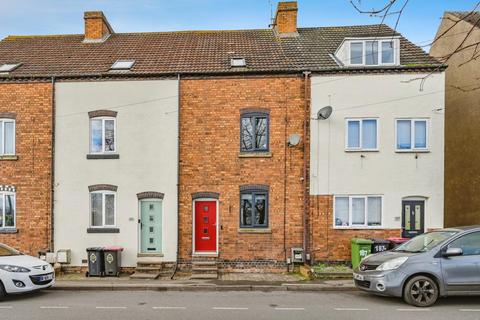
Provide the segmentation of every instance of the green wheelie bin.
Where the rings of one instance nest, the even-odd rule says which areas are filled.
[[[371,253],[371,252],[373,241],[368,239],[357,238],[353,238],[352,240],[351,238],[351,257],[352,267],[353,269],[357,268],[360,264],[361,260]]]

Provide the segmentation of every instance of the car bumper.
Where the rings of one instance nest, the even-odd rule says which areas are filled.
[[[402,297],[403,291],[403,284],[405,279],[407,275],[397,270],[383,271],[371,271],[363,272],[357,269],[354,272],[354,279],[355,285],[358,289],[369,292],[381,295],[398,297]]]
[[[3,276],[1,278],[7,294],[17,294],[29,292],[49,288],[55,284],[55,278],[54,273],[50,272],[41,274],[21,273],[11,273],[7,276]],[[53,277],[50,281],[38,281],[31,277],[36,277],[40,276],[52,273]],[[17,285],[19,281],[23,284],[21,286]]]

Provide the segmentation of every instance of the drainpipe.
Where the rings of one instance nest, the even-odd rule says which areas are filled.
[[[181,111],[180,113],[181,97],[181,87],[180,83],[181,77],[179,73],[177,77],[178,84],[178,88],[177,92],[178,96],[177,98],[178,100],[177,104],[178,108],[177,124],[177,243],[176,256],[176,260],[172,274],[170,278],[173,279],[176,273],[178,268],[179,250],[179,243],[180,235],[179,237],[180,227],[179,229],[180,223],[180,123],[180,119]]]
[[[303,242],[304,258],[309,255],[309,251],[308,238],[309,237],[308,230],[309,198],[308,186],[307,184],[309,179],[308,178],[307,162],[308,158],[307,151],[307,140],[309,115],[310,97],[310,93],[309,89],[310,83],[309,79],[311,72],[307,71],[303,71],[304,79],[304,97],[305,101],[304,110],[303,142],[303,184],[304,198],[303,227]]]
[[[56,79],[53,75],[51,79],[52,92],[51,96],[52,116],[51,124],[52,128],[51,139],[52,137],[51,156],[51,184],[50,207],[50,220],[49,218],[50,226],[50,240],[48,244],[50,252],[54,250],[54,198],[55,178],[54,174],[55,170],[55,118],[56,114],[55,103],[55,87]]]

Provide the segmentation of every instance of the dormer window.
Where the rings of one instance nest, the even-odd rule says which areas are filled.
[[[135,60],[118,60],[111,66],[111,70],[116,70],[127,71],[131,69],[135,63]]]
[[[376,38],[359,39],[351,38],[345,40],[335,54],[336,62],[343,66],[385,66],[398,65],[400,64],[399,43],[399,38],[394,38],[390,37],[386,39]]]
[[[0,73],[5,73],[13,71],[21,65],[20,63],[8,63],[6,64],[0,65]]]

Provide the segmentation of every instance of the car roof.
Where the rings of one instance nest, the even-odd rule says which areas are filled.
[[[451,228],[447,228],[440,231],[468,231],[478,229],[480,230],[480,225],[473,225],[469,226],[460,226]]]

